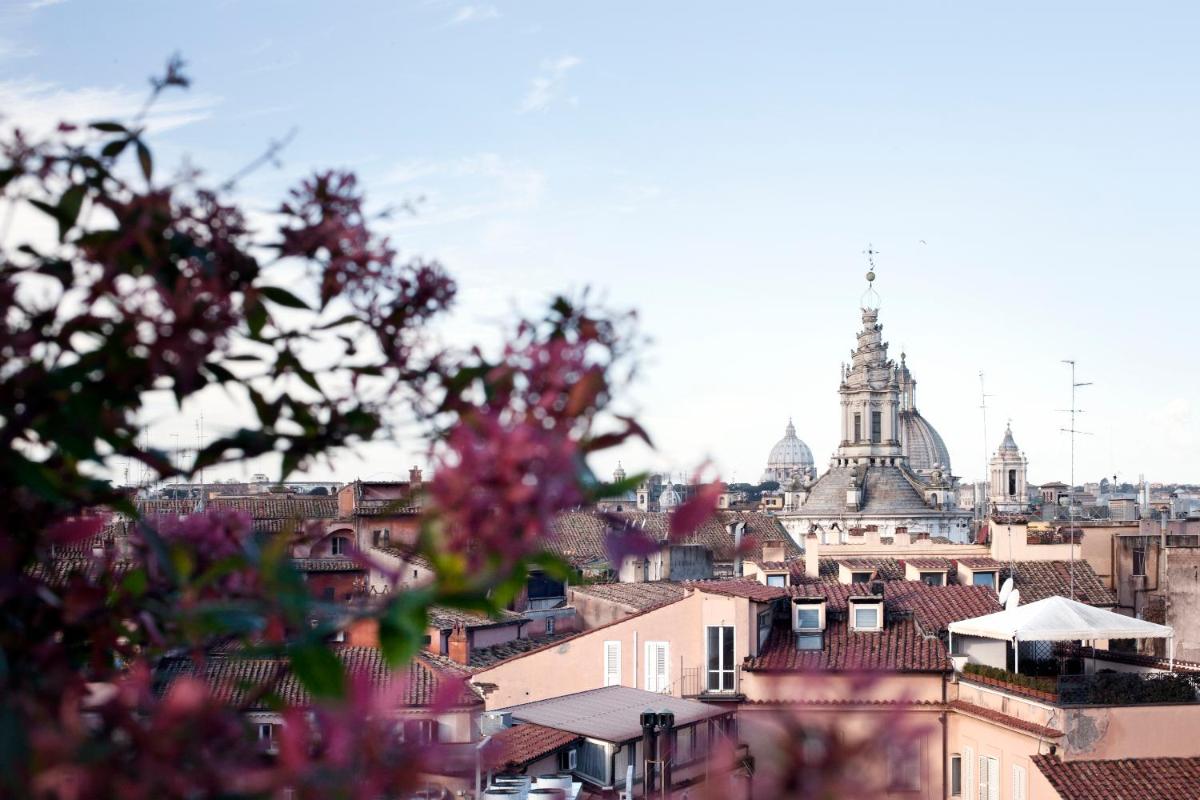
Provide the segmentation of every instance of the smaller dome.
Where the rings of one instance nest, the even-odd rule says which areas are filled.
[[[680,495],[672,485],[668,484],[664,489],[658,498],[658,502],[660,509],[666,511],[674,508],[682,502]]]
[[[900,411],[900,419],[902,448],[908,460],[909,467],[919,473],[927,473],[939,467],[945,474],[951,471],[949,453],[942,438],[929,422],[914,409]]]
[[[800,469],[813,467],[814,463],[811,451],[807,445],[797,437],[795,428],[790,418],[783,437],[775,444],[769,454],[767,466],[768,470],[777,469]]]
[[[613,483],[620,483],[626,479],[626,474],[620,461],[613,475]]]

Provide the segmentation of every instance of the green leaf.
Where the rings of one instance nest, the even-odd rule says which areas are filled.
[[[309,310],[309,306],[305,302],[289,291],[280,287],[268,286],[262,286],[257,289],[263,297],[279,305],[293,308]]]
[[[102,148],[101,153],[103,157],[115,159],[125,148],[129,144],[131,140],[127,138],[111,141]]]
[[[259,339],[265,326],[269,319],[269,315],[265,306],[259,299],[257,295],[252,296],[248,294],[244,309],[248,327],[252,338]]]
[[[73,185],[65,191],[59,201],[58,206],[59,237],[60,241],[65,240],[67,232],[73,227],[79,215],[86,192],[86,187],[82,185]]]
[[[428,623],[426,609],[431,599],[428,590],[407,590],[395,594],[379,621],[379,632],[380,646],[385,660],[390,666],[395,667],[406,662],[421,648]]]
[[[142,172],[147,182],[150,182],[152,175],[152,158],[149,148],[139,139],[136,143],[138,159],[141,167]]]
[[[321,698],[339,698],[343,696],[345,687],[345,678],[342,664],[335,654],[322,643],[314,641],[303,641],[289,648],[290,664],[294,673],[313,696]]]
[[[127,132],[127,128],[123,125],[114,121],[103,121],[92,123],[89,127],[103,132],[118,133],[123,133]]]

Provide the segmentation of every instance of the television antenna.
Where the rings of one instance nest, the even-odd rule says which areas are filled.
[[[1059,429],[1070,434],[1070,484],[1068,492],[1069,544],[1070,563],[1069,574],[1070,600],[1074,600],[1075,576],[1075,540],[1076,536],[1073,494],[1075,490],[1075,435],[1091,435],[1090,432],[1078,430],[1076,426],[1076,416],[1085,412],[1077,407],[1076,395],[1079,388],[1093,385],[1092,382],[1081,382],[1076,379],[1076,361],[1072,359],[1063,359],[1062,363],[1070,365],[1071,375],[1071,408],[1059,410],[1070,414],[1070,427]]]
[[[988,492],[990,488],[989,475],[989,443],[987,431],[987,398],[994,396],[985,392],[984,371],[979,371],[980,388],[983,441],[983,463],[984,469],[982,473],[980,496],[976,497],[979,521],[981,528],[986,519],[987,515]]]

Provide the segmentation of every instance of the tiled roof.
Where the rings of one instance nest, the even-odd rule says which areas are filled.
[[[995,570],[1003,568],[1006,564],[989,557],[967,557],[958,559],[958,563],[973,570]]]
[[[492,735],[491,739],[484,749],[484,758],[487,764],[494,769],[520,768],[551,753],[581,740],[577,734],[531,723],[523,723],[507,728]]]
[[[540,650],[558,646],[562,640],[570,639],[592,631],[583,632],[567,632],[535,638],[517,639],[491,646],[472,649],[470,653],[470,667],[475,670],[491,667],[515,657]]]
[[[62,588],[66,586],[73,576],[81,576],[90,582],[98,581],[106,565],[104,558],[86,557],[73,557],[71,558],[54,558],[44,562],[35,563],[30,567],[29,574],[44,581],[51,587]],[[136,563],[131,560],[114,560],[107,568],[111,569],[113,575],[121,575],[135,567]]]
[[[921,558],[911,558],[905,559],[905,566],[910,565],[918,569],[933,570],[948,570],[953,567],[953,563],[950,559],[934,557],[925,557]]]
[[[685,584],[663,581],[654,582],[593,584],[569,587],[568,592],[597,598],[643,611],[680,599],[686,594]]]
[[[371,547],[370,551],[376,551],[385,555],[398,559],[408,565],[416,566],[422,568],[433,571],[434,567],[432,562],[424,556],[393,545],[379,547]]]
[[[1046,778],[1062,800],[1093,800],[1098,797],[1113,800],[1195,800],[1200,782],[1200,758],[1144,758],[1109,760],[1076,760],[1064,762],[1056,756],[1038,755],[1032,758],[1035,765]]]
[[[961,700],[954,700],[948,705],[956,710],[969,715],[1001,724],[1011,728],[1045,738],[1058,738],[1064,736],[1063,732],[1051,727],[1042,725],[1007,714],[997,710],[988,708]]]
[[[379,649],[370,647],[342,647],[335,650],[348,675],[365,676],[374,688],[383,688],[396,679],[404,681],[404,694],[400,705],[404,707],[426,707],[433,702],[441,686],[448,681],[462,681],[462,690],[455,701],[458,706],[474,706],[483,703],[465,681],[464,671],[451,669],[424,654],[414,657],[407,666],[393,671],[387,666]],[[283,659],[240,658],[235,655],[210,655],[204,664],[203,679],[231,704],[242,704],[257,687],[274,680],[274,694],[289,706],[305,706],[311,701],[307,691]],[[197,667],[191,658],[174,657],[162,660],[156,671],[156,684],[160,692],[165,692],[173,680],[185,675],[197,675]],[[261,698],[250,705],[252,709],[267,708]]]
[[[342,557],[314,557],[312,558],[293,558],[292,563],[297,570],[303,572],[365,572],[364,566],[353,559]]]
[[[861,517],[884,516],[931,517],[964,516],[969,512],[958,512],[953,509],[935,509],[926,504],[923,495],[914,485],[915,478],[911,479],[902,467],[889,465],[879,466],[833,466],[811,486],[808,497],[795,515],[802,517],[827,517],[839,518],[847,515],[846,498],[852,476],[857,472],[862,474],[861,485],[865,496],[861,507],[851,515]]]
[[[332,519],[338,517],[337,496],[320,496],[265,493],[260,495],[233,497],[216,497],[205,500],[206,510],[231,510],[249,514],[252,519],[252,527],[255,533],[277,533],[295,526],[299,522],[316,519]],[[177,515],[187,515],[197,512],[197,500],[148,499],[137,501],[137,510],[144,515],[164,514]]]
[[[1056,595],[1070,597],[1070,587],[1071,561],[1023,561],[1014,563],[1014,587],[1020,591],[1020,603],[1025,604]],[[1074,599],[1087,604],[1099,606],[1111,606],[1116,604],[1116,599],[1112,591],[1105,587],[1089,562],[1078,558],[1074,563]]]
[[[489,616],[482,613],[440,606],[431,606],[428,611],[429,625],[443,630],[447,630],[459,625],[469,629],[491,627],[501,625],[507,625],[530,621],[524,615],[505,609],[500,610],[495,617]]]
[[[895,558],[837,557],[821,557],[819,561],[819,572],[821,576],[835,577],[839,576],[839,565],[844,563],[852,570],[859,571],[870,569],[876,571],[878,579],[887,580],[900,580],[904,578],[905,571],[903,565]]]
[[[576,565],[607,560],[606,536],[610,528],[606,516],[644,532],[657,541],[665,542],[668,538],[670,515],[666,513],[618,512],[605,515],[592,511],[562,513],[555,520],[549,548]],[[742,555],[748,560],[761,559],[763,541],[779,541],[783,546],[787,557],[798,557],[801,552],[775,517],[764,513],[739,511],[721,511],[712,516],[691,536],[677,542],[684,544],[701,544],[711,549],[716,562],[733,562],[735,555],[735,540],[726,526],[735,522],[745,522],[744,536],[753,540],[754,545]]]
[[[769,602],[788,595],[787,588],[767,586],[751,579],[733,578],[734,579],[693,581],[683,582],[683,586],[696,589],[706,593],[746,598],[756,602]]]
[[[830,620],[824,635],[823,649],[819,650],[798,650],[791,629],[776,628],[763,645],[758,656],[747,660],[744,668],[751,671],[773,672],[818,671],[948,672],[952,669],[945,647],[938,639],[921,635],[911,620],[887,620],[884,631],[862,632],[852,630],[844,620]]]
[[[1001,607],[995,592],[991,587],[954,585],[930,586],[918,581],[892,581],[884,584],[885,609],[899,613],[911,613],[923,632],[927,634],[936,634],[947,629],[950,622],[968,619],[1000,611]]]

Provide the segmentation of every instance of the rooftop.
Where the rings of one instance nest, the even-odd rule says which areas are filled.
[[[801,650],[797,648],[794,634],[790,628],[775,628],[756,656],[747,660],[743,669],[760,672],[824,671],[841,672],[852,671],[925,672],[947,673],[952,669],[945,647],[936,637],[922,635],[913,622],[907,619],[888,619],[882,631],[853,631],[845,620],[830,620],[823,635],[822,649],[816,650]]]
[[[648,610],[682,598],[686,593],[685,584],[663,581],[637,583],[615,583],[583,585],[570,587],[570,592],[600,599],[625,606],[638,611]]]
[[[490,741],[484,748],[484,761],[493,768],[504,769],[522,767],[555,751],[579,741],[581,737],[574,733],[531,723],[522,723],[504,729],[493,734]]]
[[[1033,763],[1057,792],[1062,800],[1093,800],[1098,797],[1114,798],[1114,800],[1194,800],[1200,781],[1200,758],[1144,758],[1109,760],[1074,760],[1065,762],[1056,756],[1038,755],[1032,757]]]
[[[674,713],[676,727],[706,719],[731,713],[730,709],[623,686],[610,686],[502,709],[511,713],[514,719],[609,742],[624,742],[642,737],[640,714],[648,708]]]
[[[483,613],[440,606],[431,606],[428,610],[429,625],[446,631],[458,625],[468,629],[482,628],[528,622],[528,618],[521,614],[507,610],[500,610],[494,617]]]

